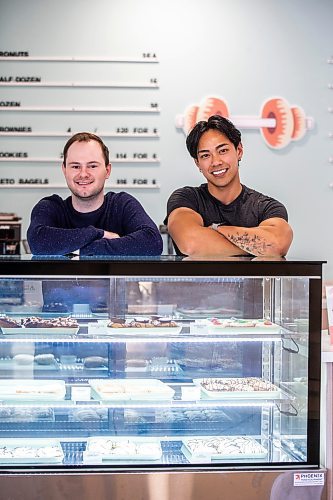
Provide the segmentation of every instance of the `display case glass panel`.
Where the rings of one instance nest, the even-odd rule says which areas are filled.
[[[92,265],[88,273],[40,274],[37,268],[27,275],[3,275],[0,282],[0,468],[17,467],[156,467],[242,467],[311,466],[318,465],[319,450],[313,447],[319,423],[318,394],[313,395],[316,383],[319,388],[320,367],[315,359],[318,324],[318,316],[313,309],[321,282],[321,273],[284,275],[282,265],[280,275],[262,274],[259,266],[251,273],[217,276],[210,272],[181,276],[165,271],[164,266],[150,274],[98,273]]]

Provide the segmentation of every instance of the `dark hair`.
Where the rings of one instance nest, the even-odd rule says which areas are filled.
[[[223,134],[231,141],[233,145],[237,148],[241,141],[241,134],[239,130],[235,127],[231,121],[226,118],[219,115],[214,115],[209,117],[208,121],[199,121],[193,128],[188,135],[186,141],[186,145],[189,152],[191,156],[195,159],[197,159],[198,146],[201,136],[207,131],[211,129],[217,130]]]
[[[105,162],[106,167],[109,163],[109,151],[107,147],[103,142],[101,138],[94,134],[87,132],[80,132],[73,135],[67,142],[64,147],[63,154],[63,162],[66,167],[66,160],[69,147],[75,142],[84,142],[95,141],[99,143],[101,147]]]

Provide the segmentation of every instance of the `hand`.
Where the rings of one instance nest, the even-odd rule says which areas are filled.
[[[109,239],[113,239],[120,238],[119,234],[112,232],[108,231],[104,231],[103,239],[104,238]]]

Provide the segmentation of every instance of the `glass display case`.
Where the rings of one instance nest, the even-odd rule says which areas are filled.
[[[320,312],[322,262],[252,260],[244,258],[225,261],[192,261],[174,257],[139,260],[131,259],[111,260],[26,260],[22,258],[0,261],[0,471],[79,471],[198,470],[202,471],[287,468],[306,469],[319,467]]]

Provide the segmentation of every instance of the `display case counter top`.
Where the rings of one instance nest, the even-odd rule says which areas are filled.
[[[176,276],[197,276],[211,274],[216,275],[216,265],[220,266],[217,274],[225,276],[252,276],[256,275],[277,276],[306,276],[321,277],[321,268],[324,261],[314,261],[310,260],[260,257],[228,257],[223,259],[214,257],[195,259],[187,257],[171,256],[146,257],[124,256],[111,257],[99,256],[84,257],[72,256],[38,256],[25,255],[21,256],[0,256],[0,274],[6,275],[10,270],[10,274],[24,275],[37,274],[51,274],[68,273],[82,275],[89,275],[93,274],[104,275],[112,274],[137,276],[142,274],[157,275],[167,273]]]

